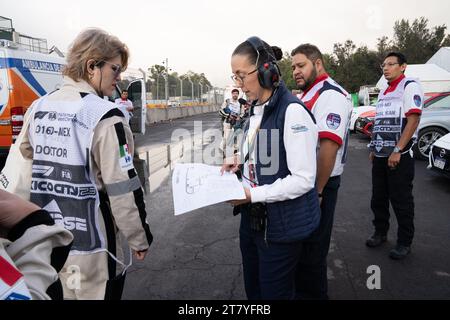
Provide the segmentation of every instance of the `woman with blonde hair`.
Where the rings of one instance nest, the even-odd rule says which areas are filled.
[[[50,213],[54,220],[73,233],[74,240],[68,259],[60,273],[65,299],[120,299],[122,292],[127,266],[121,248],[121,238],[125,238],[138,260],[143,260],[152,241],[152,236],[147,222],[143,192],[132,161],[134,145],[131,130],[122,112],[112,103],[102,98],[112,94],[123,70],[127,68],[129,53],[126,45],[117,38],[99,29],[87,29],[79,34],[70,48],[67,57],[67,64],[63,70],[64,82],[60,89],[35,101],[26,116],[32,116],[28,134],[29,142],[22,145],[33,162],[30,200]]]

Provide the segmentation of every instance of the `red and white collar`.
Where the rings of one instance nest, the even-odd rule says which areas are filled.
[[[403,74],[400,76],[395,80],[387,84],[389,85],[387,89],[385,90],[384,94],[386,95],[387,93],[395,91],[395,90],[400,82],[405,78],[405,75]]]
[[[304,92],[301,97],[301,99],[310,110],[311,110],[313,106],[319,95],[319,90],[323,87],[324,83],[328,78],[329,80],[329,76],[326,72],[325,74],[318,76],[312,85],[306,90]]]

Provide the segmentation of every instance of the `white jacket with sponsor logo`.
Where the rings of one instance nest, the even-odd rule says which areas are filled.
[[[318,77],[313,85],[301,95],[301,99],[313,114],[316,120],[319,131],[319,139],[328,139],[335,142],[339,145],[334,166],[330,177],[339,176],[343,173],[346,160],[350,120],[352,109],[349,93],[326,74]]]
[[[25,142],[20,148],[33,158],[33,176],[31,188],[31,200],[48,210],[57,223],[61,224],[74,233],[75,238],[70,255],[60,275],[63,283],[65,299],[100,299],[109,298],[117,294],[111,292],[115,282],[123,281],[124,268],[127,263],[122,252],[122,238],[127,241],[131,249],[139,251],[148,249],[153,239],[147,222],[143,192],[132,161],[134,145],[131,130],[122,112],[112,103],[96,96],[93,88],[83,81],[77,82],[66,77],[62,88],[33,104],[35,111],[29,130],[29,143]]]
[[[65,262],[68,255],[73,238],[72,234],[64,228],[55,224],[49,213],[36,207],[14,195],[0,190],[0,300],[37,300],[62,299],[62,289],[58,274]]]

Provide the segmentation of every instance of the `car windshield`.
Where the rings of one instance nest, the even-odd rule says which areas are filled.
[[[439,96],[431,100],[426,103],[425,104],[424,108],[428,110],[445,109],[450,109],[450,95],[441,95],[443,96]]]

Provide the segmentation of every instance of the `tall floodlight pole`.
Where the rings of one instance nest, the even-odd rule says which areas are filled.
[[[168,105],[168,74],[166,73],[164,73],[163,76],[165,84],[165,95],[166,105]]]
[[[149,68],[147,69],[148,73],[146,74],[150,75],[151,73],[151,68]],[[152,94],[152,99],[154,99],[153,95]],[[158,91],[155,92],[158,93]],[[154,84],[153,82],[152,85]],[[158,84],[158,81],[157,82]]]
[[[202,82],[203,81],[199,80],[199,84],[198,82],[200,89],[200,103],[202,103],[203,88]]]
[[[207,92],[207,103],[211,102],[210,101],[210,87],[209,86],[205,84]]]
[[[188,78],[188,79],[191,84],[191,88],[192,102],[194,101],[194,84],[189,75]]]
[[[166,105],[168,105],[169,97],[169,71],[170,71],[168,63],[168,58],[166,58],[165,61],[162,62],[163,66],[165,64],[166,69],[165,86],[165,93]]]
[[[157,81],[156,96],[156,100],[159,100],[159,76],[160,76],[158,72],[157,74]]]
[[[180,84],[180,106],[183,100],[183,81],[182,77],[179,78]]]

